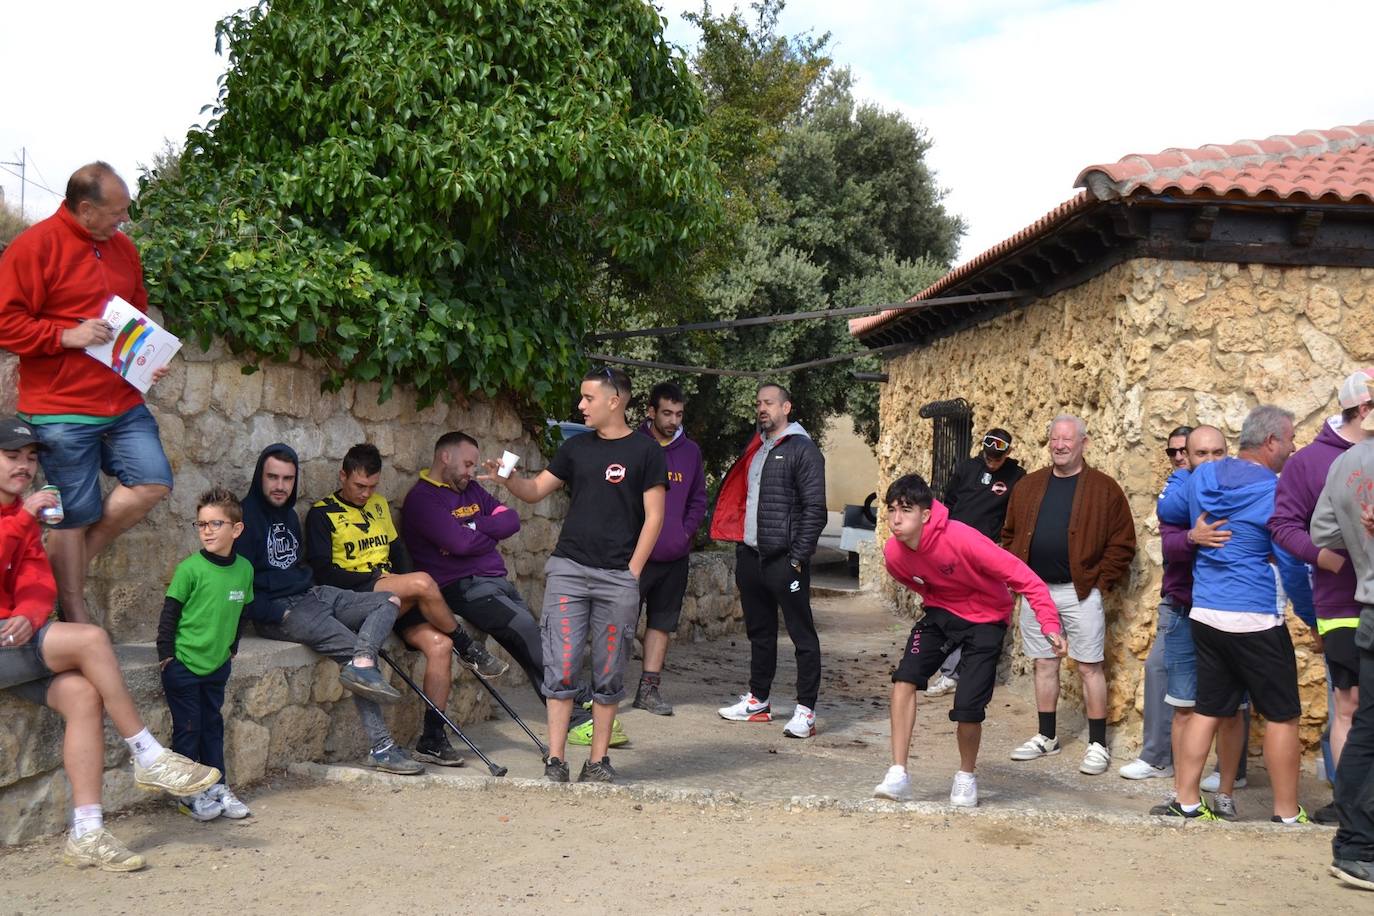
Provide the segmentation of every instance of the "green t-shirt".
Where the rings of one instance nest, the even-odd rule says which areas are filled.
[[[228,660],[244,605],[252,601],[253,567],[247,559],[237,555],[231,565],[219,566],[207,559],[199,551],[184,560],[177,566],[166,594],[183,605],[175,637],[175,657],[193,673],[203,675],[214,672]]]

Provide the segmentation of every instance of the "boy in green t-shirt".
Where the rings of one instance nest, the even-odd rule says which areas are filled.
[[[222,709],[232,658],[237,651],[241,611],[252,600],[253,566],[234,552],[235,541],[243,531],[242,510],[236,496],[219,486],[202,494],[198,503],[195,527],[204,549],[183,560],[177,567],[167,591],[159,623],[157,641],[163,687],[173,721],[173,747],[179,753],[225,772]],[[224,815],[236,819],[250,815],[248,807],[234,795],[221,776],[221,781],[200,793],[179,800],[179,810],[202,822]]]

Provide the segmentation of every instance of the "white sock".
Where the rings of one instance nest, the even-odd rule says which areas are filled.
[[[103,826],[103,808],[101,804],[74,807],[73,813],[73,823],[71,833],[73,838],[78,839],[89,833],[100,830]]]
[[[374,659],[362,656],[355,656],[351,663],[358,668],[362,668],[375,667],[376,663]]]
[[[149,767],[165,749],[151,734],[146,727],[138,733],[124,739],[138,766]]]
[[[1298,822],[1299,815],[1295,815],[1291,817],[1281,817],[1282,822],[1285,824],[1297,824]]]
[[[1180,807],[1184,812],[1189,813],[1196,812],[1201,806],[1201,802],[1197,803],[1189,804],[1180,803]]]

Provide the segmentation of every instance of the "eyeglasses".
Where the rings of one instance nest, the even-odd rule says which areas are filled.
[[[207,521],[202,521],[198,520],[191,523],[192,527],[199,531],[203,531],[207,529],[217,532],[225,525],[231,523],[222,519],[214,519]]]
[[[1008,451],[1012,445],[1010,443],[998,437],[989,435],[984,437],[982,444],[985,449],[1001,452]]]
[[[1186,454],[1186,447],[1166,447],[1165,452],[1167,457],[1171,459]]]
[[[620,388],[610,367],[604,367],[600,370],[600,374],[603,375],[607,382],[615,391],[617,395],[621,394]]]

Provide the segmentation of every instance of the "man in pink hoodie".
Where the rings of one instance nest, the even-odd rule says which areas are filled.
[[[1046,585],[1027,565],[971,527],[949,518],[947,507],[936,501],[926,480],[912,473],[891,484],[885,497],[891,534],[883,549],[888,574],[921,597],[925,614],[912,629],[901,659],[892,675],[891,720],[892,765],[873,795],[905,802],[912,797],[906,766],[915,723],[917,695],[953,650],[963,649],[962,669],[949,718],[955,722],[960,764],[950,795],[951,804],[966,807],[977,806],[976,764],[985,712],[993,692],[998,660],[1014,602],[1013,593],[1024,595],[1055,653],[1062,658],[1067,652],[1058,612]]]

